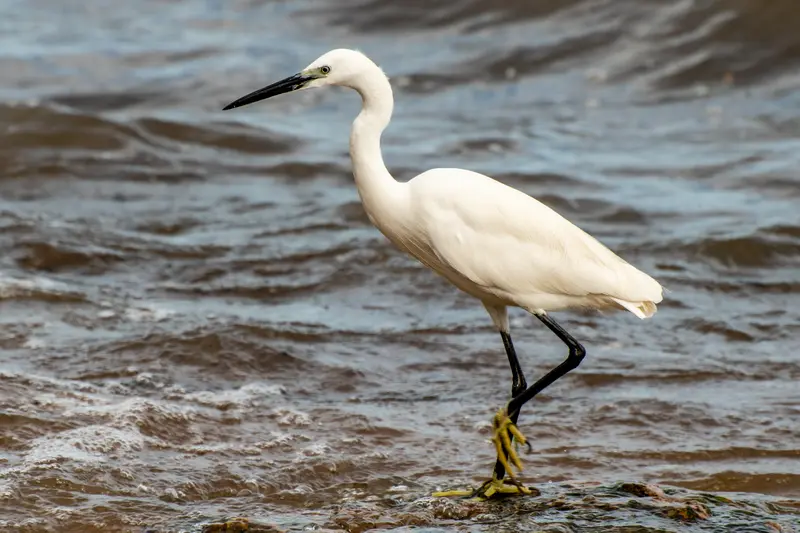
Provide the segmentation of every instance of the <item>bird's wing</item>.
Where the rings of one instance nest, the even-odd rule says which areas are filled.
[[[623,260],[595,239],[548,207],[524,193],[481,175],[459,170],[459,175],[431,176],[416,196],[421,217],[425,222],[431,248],[440,260],[478,285],[510,294],[604,295],[634,302],[660,300],[661,288],[658,283]]]

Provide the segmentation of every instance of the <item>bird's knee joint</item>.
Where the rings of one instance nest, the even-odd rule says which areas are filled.
[[[512,398],[515,397],[523,392],[527,389],[527,384],[525,380],[521,379],[522,380],[512,383]]]
[[[574,366],[573,368],[577,367],[582,361],[586,355],[586,351],[584,347],[580,344],[576,342],[576,345],[571,347],[568,359],[572,362]]]

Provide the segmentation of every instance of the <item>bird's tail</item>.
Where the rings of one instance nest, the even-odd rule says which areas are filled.
[[[612,298],[612,300],[639,318],[644,319],[651,317],[656,313],[657,307],[655,303],[651,301],[637,302],[632,302],[616,298]]]

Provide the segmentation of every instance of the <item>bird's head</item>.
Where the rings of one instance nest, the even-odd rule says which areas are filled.
[[[358,81],[364,77],[372,70],[381,70],[368,57],[357,51],[346,49],[336,49],[322,55],[300,72],[244,96],[225,106],[222,110],[227,110],[247,105],[277,95],[295,91],[332,85],[358,88]]]

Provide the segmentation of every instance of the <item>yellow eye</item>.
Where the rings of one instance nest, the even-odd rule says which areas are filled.
[[[320,72],[325,75],[329,74],[331,70],[332,69],[328,66],[323,66],[320,68]]]

